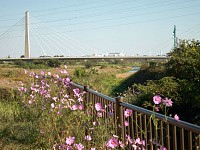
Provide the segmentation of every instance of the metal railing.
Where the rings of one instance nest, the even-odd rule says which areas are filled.
[[[78,88],[86,92],[85,97],[85,104],[90,103],[94,106],[98,102],[105,106],[113,106],[113,115],[114,121],[112,121],[113,127],[116,135],[123,140],[125,140],[127,135],[134,139],[139,137],[140,139],[145,141],[145,148],[148,150],[152,150],[157,149],[161,145],[165,146],[169,150],[200,150],[200,127],[180,120],[175,120],[175,119],[143,108],[123,102],[123,97],[112,98],[108,96],[102,94],[90,89],[86,86],[81,86],[75,83],[71,83],[71,88]],[[125,119],[124,112],[127,108],[132,110],[132,116]],[[106,123],[110,123],[110,117],[108,113],[103,116]],[[123,125],[125,120],[130,124],[127,126]],[[112,110],[108,107],[105,107],[106,111],[108,112]],[[130,145],[128,149],[133,149]]]

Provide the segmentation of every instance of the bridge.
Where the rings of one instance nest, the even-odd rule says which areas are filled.
[[[48,60],[52,59],[65,60],[90,60],[95,59],[99,60],[106,59],[122,59],[120,60],[127,59],[143,60],[166,60],[170,58],[166,56],[127,56],[115,57],[111,56],[113,57],[108,56],[102,57],[96,57],[92,56],[90,57],[43,57],[35,58],[37,57],[33,58],[0,58],[0,61],[8,61],[23,60]]]
[[[0,51],[4,51],[8,45],[13,45],[13,48],[22,50],[23,48],[23,54],[21,51],[18,58],[11,56],[9,52],[6,57],[0,58],[0,60],[6,61],[11,60],[21,59],[20,56],[25,57],[21,60],[25,60],[44,59],[42,60],[50,59],[54,59],[54,57],[45,57],[48,56],[59,56],[55,59],[65,60],[76,59],[167,59],[166,57],[159,53],[160,56],[123,56],[112,57],[108,55],[100,55],[100,57],[96,56],[97,50],[81,43],[78,41],[67,36],[63,33],[59,32],[46,24],[34,18],[29,16],[29,12],[25,12],[25,16],[18,22],[7,31],[0,35]],[[15,42],[19,43],[22,45],[19,48],[12,43],[15,43],[10,41],[13,39],[12,35],[17,38]],[[40,28],[45,29],[44,33],[41,33]],[[18,34],[19,28],[23,31],[23,37],[21,31]],[[34,45],[31,43],[33,42],[37,43],[37,47]],[[31,54],[38,53],[36,57]],[[50,28],[50,32],[45,31]],[[42,55],[44,57],[37,58]],[[17,32],[18,35],[15,35],[15,32]],[[58,57],[62,55],[64,57]]]

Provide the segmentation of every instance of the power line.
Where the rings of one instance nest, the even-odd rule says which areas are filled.
[[[35,10],[36,13],[39,13],[44,11],[55,10],[64,8],[68,8],[80,6],[91,4],[94,4],[105,1],[107,0],[98,0],[100,1],[91,2],[76,4],[75,4],[67,6],[58,7],[47,9],[39,10]],[[34,10],[33,9],[33,11],[34,11]]]
[[[194,5],[192,6],[182,7],[180,8],[170,9],[159,11],[155,11],[147,13],[138,14],[132,15],[127,16],[119,17],[104,19],[89,21],[76,23],[72,23],[63,25],[58,25],[59,27],[62,26],[69,26],[74,25],[85,24],[97,22],[109,21],[121,19],[129,18],[138,16],[149,15],[157,13],[172,11],[175,11],[187,8],[195,7],[199,7],[200,5]],[[58,26],[54,26],[52,27],[56,27]],[[42,23],[44,23],[43,21]]]
[[[107,4],[96,6],[89,7],[85,8],[80,8],[72,10],[62,12],[52,13],[41,15],[33,16],[35,17],[42,16],[46,16],[58,14],[63,13],[61,14],[65,13],[63,14],[74,12],[79,12],[85,10],[89,10],[103,7],[110,6],[118,5],[128,3],[133,1],[137,1],[135,0],[126,0],[128,1],[123,1],[116,3]]]
[[[162,20],[172,19],[182,17],[194,15],[200,15],[200,12],[195,13],[183,15],[179,15],[171,17],[165,17],[156,19],[152,19],[141,21],[135,22],[125,23],[112,25],[104,26],[89,28],[82,29],[69,31],[63,31],[66,32],[71,32],[84,31],[97,29],[101,29],[113,27],[116,27],[128,25],[135,24],[148,22],[152,22]]]
[[[136,24],[148,22],[152,22],[156,21],[165,20],[177,18],[189,16],[194,15],[200,15],[200,12],[196,12],[196,13],[187,14],[183,15],[179,15],[167,17],[158,18],[156,19],[152,19],[141,21],[126,23],[118,24],[103,26],[96,27],[86,28],[74,30],[70,30],[61,32],[57,31],[53,33],[46,33],[42,35],[55,34],[59,33],[61,34],[69,32],[73,32],[84,31],[92,30],[101,29],[115,27],[124,26],[134,24]],[[44,22],[39,22],[39,23],[43,23]],[[38,23],[34,23],[37,24],[38,24]],[[20,36],[15,36],[18,37]]]
[[[186,30],[178,34],[178,37],[187,33],[187,34],[191,34],[193,32],[197,30],[200,30],[199,26],[200,28],[200,24],[197,25],[193,26]],[[169,45],[170,40],[172,43],[172,39],[170,39],[165,41],[161,43],[160,43],[152,48],[153,49],[158,49],[160,46],[160,49],[163,49],[167,47],[167,45]]]
[[[141,5],[141,7],[140,9],[137,5],[137,7],[130,7],[116,10],[112,11],[108,11],[106,12],[93,14],[87,15],[83,15],[75,17],[69,18],[59,19],[53,20],[43,21],[43,23],[51,22],[55,22],[67,20],[71,20],[70,21],[75,19],[79,19],[94,17],[106,15],[107,16],[111,14],[126,12],[141,10],[146,9],[158,7],[165,6],[169,5],[180,4],[179,2],[171,3],[168,4],[168,3],[164,5],[160,5],[160,4],[162,4],[163,2],[159,2],[159,3],[153,3],[146,5]],[[112,18],[108,20],[113,20],[123,18],[127,18],[130,16],[124,16],[126,17],[122,17]],[[88,22],[84,22],[87,23],[98,22],[96,21],[86,21]],[[0,28],[6,28],[11,26],[1,26]],[[190,1],[186,0],[188,1],[182,1],[182,3],[181,4],[185,2],[192,2],[189,0]],[[130,0],[128,1],[122,1],[124,2],[123,3],[130,2]],[[139,16],[137,15],[132,15],[129,17],[134,16]],[[114,3],[116,4],[118,4],[122,3],[122,2],[118,3]],[[149,13],[147,14],[154,14],[151,12]],[[104,19],[101,21],[107,20],[109,19]],[[78,24],[85,24],[83,23],[76,23]],[[143,14],[138,14],[141,15],[145,15],[145,13]],[[152,5],[153,5],[153,7],[148,7]],[[195,7],[200,5],[195,5],[197,6],[192,6]],[[172,0],[168,1],[167,2],[172,2],[170,1]],[[75,23],[73,24],[71,25],[75,25]],[[164,3],[166,3],[166,1],[164,2]],[[98,6],[96,7],[101,7],[99,6]],[[158,4],[159,4],[158,6],[157,4]],[[160,12],[162,12],[161,10]],[[137,9],[134,9],[135,8]]]
[[[68,6],[56,7],[48,9],[36,10],[35,9],[35,13],[39,13],[45,11],[53,10],[60,9],[64,8],[73,7],[81,6],[89,4],[94,4],[100,2],[105,1],[107,0],[98,0],[100,1],[91,2],[76,4],[70,5]],[[4,15],[1,15],[0,17],[5,17],[18,15],[22,15],[22,13],[17,13],[19,12],[16,13]]]
[[[102,16],[106,15],[107,16],[111,14],[116,14],[124,12],[136,11],[146,9],[144,10],[151,8],[159,7],[168,5],[181,4],[177,2],[168,4],[160,5],[156,6],[153,5],[165,3],[167,2],[171,2],[171,0],[168,1],[155,3],[153,3],[145,5],[136,6],[132,7],[133,6],[129,7],[126,8],[108,11],[94,14],[82,15],[74,17],[61,19],[53,20],[49,20],[44,22],[52,22],[56,21],[69,20],[88,18],[93,17]],[[103,6],[99,6],[88,8],[87,9],[95,8],[97,7],[108,6],[106,5],[101,5]],[[189,0],[190,1],[186,0],[188,1],[182,1],[182,3],[187,2],[192,2]],[[121,1],[120,3],[111,4],[113,5],[111,6],[122,3]],[[34,16],[32,17],[37,17],[42,15],[37,15],[39,16]],[[125,3],[127,2],[125,1],[123,3]],[[70,12],[72,11],[69,11],[66,13]],[[54,14],[50,14],[48,15],[52,15]],[[128,2],[130,2],[130,1],[126,1]],[[152,5],[154,6],[150,7]],[[81,10],[80,8],[79,11]]]

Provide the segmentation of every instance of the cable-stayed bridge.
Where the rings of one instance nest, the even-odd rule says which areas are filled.
[[[22,55],[26,58],[32,58],[36,57],[37,58],[41,56],[44,58],[50,56],[57,57],[75,58],[73,57],[79,58],[83,57],[86,58],[97,58],[108,56],[105,58],[109,58],[113,56],[110,56],[97,51],[96,49],[86,45],[70,37],[65,33],[59,31],[51,27],[43,22],[38,20],[31,16],[26,11],[26,15],[2,34],[0,34],[0,51],[6,51],[7,56],[0,56],[0,58],[13,58],[13,53],[16,53],[17,57],[21,57]],[[156,59],[160,57],[158,55],[162,55],[162,52],[157,52],[155,57],[150,54],[156,54],[150,51],[152,50],[148,50],[145,52],[148,58]],[[130,58],[130,56],[119,55],[118,58]],[[145,58],[146,56],[131,56],[134,58]],[[98,56],[100,57],[96,57],[96,54],[102,54]],[[7,48],[9,45],[9,49]]]
[[[9,44],[10,50],[7,55],[8,57],[12,57],[12,53],[16,53],[19,57],[23,55],[23,57],[27,58],[43,56],[42,57],[54,56],[59,57],[73,57],[80,56],[91,55],[95,53],[94,49],[88,46],[83,44],[76,40],[59,31],[36,19],[32,17],[29,17],[29,12],[26,12],[24,17],[17,22],[17,23],[12,26],[1,35],[0,36],[0,51],[4,51]]]

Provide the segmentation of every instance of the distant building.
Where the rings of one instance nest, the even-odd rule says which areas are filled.
[[[114,53],[108,53],[108,55],[106,56],[115,57],[125,56],[125,54],[116,52]]]
[[[97,57],[104,57],[106,55],[102,54],[93,54],[90,56]]]

